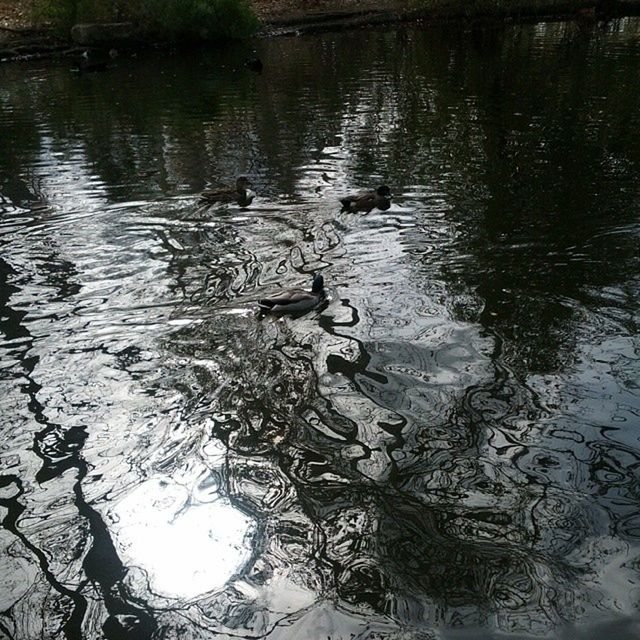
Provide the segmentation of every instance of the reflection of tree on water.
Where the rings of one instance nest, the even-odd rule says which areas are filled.
[[[126,571],[115,550],[108,531],[99,513],[89,505],[82,490],[89,468],[81,453],[87,436],[86,428],[57,424],[48,418],[46,408],[38,398],[42,387],[37,381],[39,358],[34,351],[34,339],[24,321],[26,313],[14,310],[11,303],[12,295],[29,291],[34,280],[48,292],[52,299],[59,302],[78,292],[80,286],[73,280],[77,273],[72,265],[53,252],[37,263],[33,276],[17,278],[17,273],[5,260],[0,260],[3,285],[0,290],[5,294],[0,302],[3,317],[2,330],[9,339],[21,338],[21,348],[12,352],[15,360],[12,370],[34,422],[33,451],[42,462],[31,481],[31,470],[22,469],[21,476],[10,474],[0,475],[0,486],[6,488],[15,485],[16,491],[12,496],[0,498],[0,504],[6,511],[1,524],[21,543],[11,545],[11,555],[21,557],[25,548],[38,564],[43,579],[53,592],[41,605],[46,608],[45,623],[52,635],[64,634],[66,638],[81,638],[84,619],[90,607],[88,583],[100,589],[108,616],[104,628],[107,637],[131,637],[122,634],[125,628],[140,638],[149,637],[154,623],[142,605],[132,605],[122,584]],[[63,524],[66,535],[73,529],[76,539],[59,548],[54,538],[41,542],[39,532],[26,527],[23,518],[31,516],[35,504],[41,499],[31,485],[42,487],[70,472],[75,473],[72,502],[78,511]],[[77,576],[60,577],[58,563],[63,562],[69,567],[79,564]],[[10,442],[16,437],[7,430],[3,440]],[[19,630],[24,620],[11,621]],[[54,522],[48,527],[55,530],[61,525]],[[52,502],[48,505],[55,514],[56,505]],[[10,279],[19,282],[19,286],[9,283]],[[16,414],[20,413],[20,405],[16,403]],[[54,629],[54,619],[59,627]],[[39,594],[33,594],[35,602]]]
[[[637,246],[632,235],[615,233],[634,220],[634,190],[623,186],[636,174],[640,153],[637,136],[629,135],[630,121],[635,121],[640,109],[637,93],[625,82],[630,70],[616,65],[616,58],[600,55],[601,39],[584,39],[583,29],[570,24],[546,27],[562,33],[563,39],[556,48],[537,49],[535,31],[519,28],[507,38],[498,37],[495,29],[452,32],[448,41],[440,41],[431,57],[410,61],[416,72],[401,81],[407,109],[402,114],[404,129],[424,131],[423,136],[403,140],[394,150],[399,159],[415,156],[415,176],[437,183],[444,170],[450,175],[443,196],[451,205],[447,216],[455,231],[451,260],[437,263],[454,293],[471,291],[484,301],[481,323],[505,336],[504,351],[513,367],[525,371],[554,371],[571,361],[575,347],[576,302],[585,303],[585,288],[623,283],[637,267]],[[609,96],[621,110],[602,119],[601,102]],[[439,90],[425,109],[419,106],[435,77]],[[586,59],[583,74],[566,73],[576,59]],[[429,273],[431,256],[424,255],[424,269]],[[578,49],[566,48],[567,41],[581,43]]]
[[[618,93],[611,61],[588,60],[586,78],[575,84],[563,73],[568,50],[537,52],[531,29],[512,38],[474,35],[471,53],[465,36],[458,41],[414,30],[399,42],[409,53],[389,69],[376,63],[396,34],[376,33],[355,51],[348,39],[336,38],[318,54],[319,38],[266,45],[305,64],[284,66],[254,95],[248,78],[204,79],[201,105],[192,106],[201,71],[192,69],[168,88],[164,105],[149,98],[149,85],[133,102],[114,106],[113,118],[93,121],[92,100],[107,102],[110,88],[82,81],[79,100],[48,112],[44,86],[31,115],[46,111],[58,135],[65,134],[67,106],[84,126],[77,132],[98,175],[114,186],[114,200],[127,194],[126,179],[140,170],[158,172],[157,191],[195,190],[214,174],[229,173],[256,156],[266,202],[271,194],[313,192],[314,172],[329,170],[331,180],[364,181],[393,169],[396,185],[423,185],[403,202],[410,225],[394,227],[394,213],[376,228],[374,218],[321,222],[330,205],[313,195],[296,208],[250,212],[210,211],[194,221],[167,207],[155,221],[170,291],[183,299],[172,319],[192,323],[166,339],[167,360],[153,378],[144,365],[145,351],[136,345],[105,348],[120,370],[148,385],[161,408],[135,452],[139,472],[175,475],[201,465],[205,484],[215,480],[238,508],[258,520],[254,556],[225,589],[179,607],[161,600],[154,615],[168,635],[189,623],[208,632],[266,634],[281,620],[291,622],[325,596],[363,620],[372,610],[410,624],[478,624],[543,634],[603,599],[608,606],[615,600],[600,582],[609,556],[627,560],[620,539],[638,539],[634,477],[638,457],[633,446],[613,446],[594,419],[592,433],[551,406],[569,395],[553,387],[541,401],[530,379],[535,374],[567,374],[581,339],[581,304],[602,295],[602,287],[627,282],[636,267],[633,237],[615,231],[632,220],[635,193],[628,186],[636,171],[637,139],[626,134],[639,100],[635,91]],[[312,314],[294,322],[256,321],[241,305],[258,292],[304,276],[321,265],[358,294],[349,277],[378,289],[354,302],[340,298],[320,320]],[[51,422],[36,440],[42,482],[76,472],[90,490],[82,457],[84,432]],[[99,518],[73,484],[65,488],[104,554],[86,553],[86,560],[105,559],[114,567],[112,576],[87,569],[114,614],[129,612],[122,583],[123,567]],[[75,294],[72,264],[59,266],[52,253],[45,268],[47,284],[63,298]],[[344,244],[358,232],[373,256],[361,251],[367,267],[352,263]],[[597,102],[587,102],[594,85],[617,98],[616,106],[599,117]],[[29,150],[37,145],[31,125],[11,134]],[[223,465],[209,452],[216,441],[226,445]],[[607,198],[617,181],[626,186],[617,199]],[[384,287],[396,267],[400,287]],[[384,249],[401,247],[401,265]],[[299,105],[315,103],[313,120]],[[547,75],[529,82],[540,64]],[[575,151],[570,159],[562,153],[565,143]],[[171,118],[165,104],[181,106]],[[615,526],[618,540],[605,536]]]
[[[203,370],[195,376],[193,423],[210,420],[213,435],[229,446],[228,493],[240,507],[268,523],[261,529],[260,553],[245,579],[266,588],[284,574],[313,593],[334,594],[346,603],[375,609],[416,625],[426,619],[449,624],[492,624],[501,628],[545,634],[563,620],[573,620],[588,589],[584,576],[594,580],[589,563],[597,568],[609,545],[585,547],[590,538],[600,533],[597,523],[605,514],[576,494],[582,464],[562,441],[573,437],[568,430],[544,431],[549,411],[504,363],[501,340],[496,338],[491,375],[450,394],[427,380],[469,357],[443,347],[437,358],[412,343],[366,343],[345,337],[343,328],[359,323],[319,321],[325,332],[319,334],[313,317],[294,322],[257,324],[245,317],[231,330],[224,312],[206,323],[175,335],[177,354],[206,362],[215,354],[216,374]],[[231,585],[225,597],[233,595],[238,618],[255,620],[259,610]],[[383,436],[372,442],[366,423],[377,423]],[[210,601],[219,620],[231,621],[221,611],[223,599]],[[386,462],[381,475],[369,464],[374,454]],[[350,405],[339,396],[370,399]],[[271,621],[278,615],[259,609]]]
[[[540,166],[558,166],[559,156],[524,155],[527,114],[507,123],[503,120],[516,109],[501,104],[511,82],[528,74],[523,70],[509,78],[497,77],[491,95],[482,95],[475,106],[486,129],[474,133],[469,151],[467,137],[452,138],[462,184],[484,185],[478,192],[447,194],[475,212],[471,216],[454,210],[449,217],[462,231],[452,246],[452,270],[438,262],[453,293],[472,291],[482,299],[483,309],[476,315],[496,344],[488,374],[444,392],[431,385],[434,371],[444,369],[446,352],[431,364],[428,349],[345,337],[323,318],[324,335],[283,324],[252,330],[246,324],[235,338],[223,320],[194,330],[193,344],[232,344],[228,353],[216,358],[221,369],[209,388],[223,390],[196,412],[203,419],[213,411],[212,433],[230,447],[229,487],[236,503],[269,522],[262,530],[264,549],[247,579],[265,585],[283,571],[316,592],[337,595],[342,602],[391,614],[402,622],[440,621],[444,624],[490,624],[502,629],[545,634],[563,620],[573,619],[589,599],[590,562],[596,567],[609,549],[606,542],[587,546],[602,533],[606,514],[583,496],[582,476],[589,473],[579,448],[567,445],[582,436],[568,428],[549,429],[551,412],[523,382],[523,375],[564,368],[576,343],[574,310],[559,297],[588,284],[602,285],[601,270],[590,268],[589,256],[574,255],[570,241],[584,200],[574,199],[575,212],[560,219],[554,210],[570,211],[564,196],[547,216],[527,206],[533,194],[523,193],[524,175],[540,173]],[[446,66],[430,69],[424,75],[446,71],[461,85],[485,83],[486,70]],[[411,108],[401,113],[407,127],[420,131],[419,86],[400,93]],[[390,147],[405,168],[404,158],[414,152],[419,163],[425,159],[420,138],[393,140]],[[585,244],[596,236],[607,218],[590,215],[580,233]],[[279,543],[305,559],[304,579],[279,550]],[[517,154],[517,173],[503,175],[504,155]],[[576,193],[597,176],[579,171],[574,176]],[[256,611],[236,592],[236,609],[255,619]],[[466,93],[449,88],[444,104],[459,104]],[[439,113],[430,132],[448,131],[447,117]],[[629,263],[605,276],[614,280],[629,275]],[[552,174],[539,175],[546,187],[565,183]],[[592,155],[582,159],[584,171],[600,162]],[[548,260],[549,247],[560,249],[560,259]],[[569,121],[576,106],[558,107]],[[420,229],[406,235],[419,244]],[[574,256],[576,265],[559,264]]]
[[[220,387],[222,380],[202,380],[201,404],[192,414],[195,424],[213,411],[213,435],[229,444],[229,490],[236,503],[267,522],[263,530],[266,548],[257,561],[261,578],[267,581],[280,572],[299,573],[300,553],[313,562],[305,584],[327,593],[335,592],[343,601],[367,606],[416,622],[435,614],[436,602],[446,604],[454,622],[456,606],[464,609],[467,622],[480,623],[493,611],[547,606],[554,621],[558,616],[546,601],[544,584],[534,584],[529,548],[528,516],[523,513],[527,500],[515,486],[499,476],[499,469],[478,458],[478,446],[472,433],[467,434],[467,453],[457,443],[452,451],[442,448],[434,471],[434,456],[426,442],[420,450],[412,450],[416,443],[405,437],[402,446],[393,449],[406,453],[391,479],[382,483],[370,481],[357,470],[368,447],[358,439],[361,434],[346,435],[342,424],[332,433],[331,403],[313,398],[317,376],[303,346],[278,332],[268,351],[256,361],[247,350],[261,352],[265,347],[264,336],[247,340],[245,324],[239,340],[227,352],[238,364],[229,366],[224,356],[217,361],[229,384]],[[214,324],[198,328],[190,339],[183,333],[178,343],[199,345],[194,355],[201,360],[207,350],[202,344],[216,344]],[[307,423],[308,405],[314,404],[326,430],[321,434]],[[221,389],[212,405],[207,404],[206,388]],[[277,551],[281,544],[298,554],[288,558]],[[241,368],[247,360],[257,362],[249,374]],[[485,504],[480,508],[472,506],[484,495]],[[321,585],[314,582],[315,573],[323,577]],[[471,399],[461,399],[461,412]],[[412,415],[409,430],[416,425]]]

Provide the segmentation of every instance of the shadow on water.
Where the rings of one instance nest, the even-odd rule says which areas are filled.
[[[638,460],[638,193],[640,104],[635,85],[640,59],[638,20],[611,23],[514,25],[495,28],[377,29],[358,31],[358,48],[341,33],[258,42],[263,74],[248,73],[244,48],[195,56],[120,60],[105,74],[77,76],[64,66],[10,65],[2,69],[0,136],[9,142],[0,158],[2,412],[0,462],[0,631],[9,638],[200,638],[204,637],[333,638],[629,638],[637,636]],[[321,271],[328,285],[328,307],[295,318],[257,317],[254,300],[282,286],[309,284],[309,274]],[[232,180],[247,172],[259,194],[251,207],[200,207],[194,195],[208,183]],[[338,212],[340,195],[382,183],[394,185],[392,209],[363,216]]]

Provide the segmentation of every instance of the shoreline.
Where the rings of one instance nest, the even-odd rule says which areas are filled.
[[[417,22],[429,24],[449,23],[558,21],[579,19],[593,22],[640,15],[640,0],[572,0],[516,0],[504,6],[479,0],[472,3],[453,0],[428,0],[419,4],[417,0],[380,0],[356,3],[351,0],[328,0],[314,4],[314,9],[307,10],[271,2],[255,0],[253,6],[259,21],[259,27],[254,37],[272,37],[354,29],[368,26]],[[127,40],[105,38],[95,43],[79,42],[71,38],[65,39],[55,35],[51,29],[44,26],[12,25],[6,27],[6,21],[0,27],[0,62],[76,56],[85,49],[108,50],[116,46],[125,50],[163,49],[175,46],[174,43],[133,35]]]

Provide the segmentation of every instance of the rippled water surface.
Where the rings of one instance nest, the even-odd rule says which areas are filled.
[[[480,29],[405,27],[267,40],[215,52],[121,57],[104,73],[77,74],[61,63],[12,63],[0,67],[0,376],[0,638],[62,638],[268,638],[272,640],[426,640],[460,638],[637,638],[640,595],[640,403],[639,399],[640,21],[607,24],[543,24]],[[330,299],[326,308],[295,318],[259,318],[254,300],[283,286],[307,286],[316,271],[324,273]],[[240,172],[250,176],[257,196],[251,207],[200,206],[197,195],[206,185],[233,181]],[[361,214],[340,213],[339,196],[385,182],[395,194],[390,211]],[[260,76],[241,66],[254,45],[266,68]]]

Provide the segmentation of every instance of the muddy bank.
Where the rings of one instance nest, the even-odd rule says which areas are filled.
[[[416,19],[435,21],[452,19],[499,18],[526,19],[534,17],[541,18],[570,18],[574,16],[585,18],[608,18],[640,13],[640,0],[546,0],[399,0],[369,0],[362,2],[351,0],[322,0],[318,2],[293,2],[289,0],[254,0],[253,4],[265,33],[288,31],[306,32],[310,31]]]
[[[526,20],[533,19],[569,19],[573,17],[596,20],[640,14],[640,0],[493,0],[353,0],[329,0],[294,2],[290,0],[254,0],[253,6],[260,23],[259,36],[305,33],[414,20],[439,21],[445,20],[498,19]],[[0,2],[0,61],[64,55],[77,55],[79,47],[134,49],[150,47],[161,47],[167,44],[149,37],[131,25],[124,28],[130,32],[127,38],[115,37],[109,39],[110,25],[99,26],[107,35],[98,41],[79,39],[75,34],[92,29],[93,25],[87,25],[87,29],[77,29],[68,39],[57,37],[47,25],[33,25],[28,13],[19,8],[20,2]],[[123,25],[112,25],[118,35],[122,31]]]

